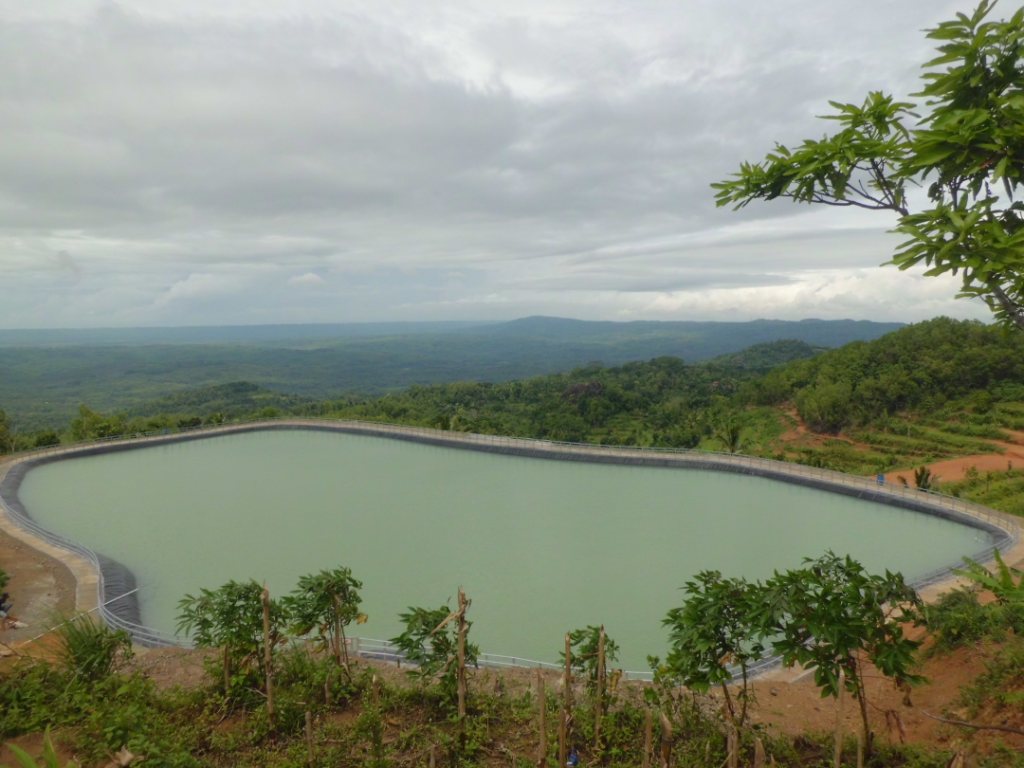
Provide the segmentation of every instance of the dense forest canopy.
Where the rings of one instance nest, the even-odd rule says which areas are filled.
[[[874,339],[902,325],[864,321],[639,322],[595,322],[545,317],[533,317],[499,324],[372,324],[348,326],[288,326],[67,331],[0,331],[0,403],[21,431],[63,427],[84,402],[94,409],[140,415],[153,414],[153,401],[181,396],[188,398],[191,390],[245,381],[279,393],[310,399],[324,399],[342,394],[379,395],[412,386],[471,380],[500,382],[559,372],[597,360],[609,366],[670,355],[694,362],[741,351],[752,344],[795,338],[818,347],[836,347],[851,341]]]

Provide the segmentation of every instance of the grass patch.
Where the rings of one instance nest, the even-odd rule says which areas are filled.
[[[1024,516],[1024,470],[1012,469],[1002,472],[981,472],[971,469],[963,480],[959,481],[941,483],[943,492],[1011,514]]]

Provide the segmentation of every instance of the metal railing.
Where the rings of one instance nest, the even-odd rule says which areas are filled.
[[[398,646],[388,640],[357,637],[348,639],[349,654],[360,656],[360,658],[384,661],[402,665],[415,666],[402,653]],[[481,652],[477,654],[477,666],[486,668],[511,669],[540,669],[557,672],[564,670],[563,664],[535,660],[522,657]],[[648,681],[653,677],[650,671],[622,671],[623,677],[627,679]]]

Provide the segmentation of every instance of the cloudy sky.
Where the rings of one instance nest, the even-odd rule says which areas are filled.
[[[501,320],[532,314],[615,320],[652,319],[852,318],[914,320],[942,314],[986,318],[984,306],[954,298],[957,283],[881,267],[897,242],[889,214],[756,202],[740,213],[715,208],[709,185],[772,147],[823,133],[828,99],[858,102],[872,89],[911,94],[932,47],[920,31],[973,6],[944,0],[471,0],[122,0],[0,0],[0,328],[451,319]]]

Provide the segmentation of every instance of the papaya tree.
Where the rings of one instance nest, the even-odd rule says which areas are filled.
[[[751,697],[749,682],[749,666],[764,655],[765,647],[760,627],[755,619],[756,609],[761,598],[762,586],[739,578],[724,578],[719,571],[709,570],[699,573],[683,587],[685,597],[682,605],[669,611],[663,623],[669,630],[670,648],[665,665],[669,673],[690,689],[702,693],[717,685],[722,690],[728,717],[738,730],[744,726]],[[736,702],[728,687],[737,672],[741,688]]]
[[[436,678],[442,699],[448,706],[458,701],[460,717],[465,715],[465,668],[470,665],[476,666],[479,652],[478,646],[467,641],[467,637],[471,622],[465,621],[465,610],[469,604],[460,591],[460,605],[454,612],[446,604],[433,609],[412,606],[398,617],[406,629],[392,640],[406,659],[417,666],[409,672],[424,682]]]
[[[787,666],[798,664],[813,671],[814,679],[824,696],[838,697],[845,688],[858,702],[866,751],[870,754],[872,739],[865,688],[864,663],[869,662],[882,674],[901,686],[915,683],[924,679],[913,672],[916,648],[921,644],[905,636],[903,626],[921,619],[922,601],[899,573],[869,574],[858,561],[829,552],[816,560],[805,560],[804,567],[774,574],[764,585],[754,609],[754,621],[760,635],[771,638],[771,648]]]
[[[570,664],[573,672],[584,679],[588,688],[592,688],[597,685],[601,664],[605,665],[618,659],[619,645],[605,633],[603,645],[604,655],[603,662],[599,657],[603,627],[599,626],[589,625],[587,627],[574,630],[569,633],[570,656]],[[561,664],[565,663],[565,652],[559,654]]]
[[[268,670],[266,664],[268,643],[270,651],[281,642],[287,616],[284,608],[279,601],[270,601],[270,631],[265,633],[263,611],[263,587],[255,581],[237,582],[232,580],[215,590],[201,589],[198,595],[188,594],[179,601],[177,629],[179,633],[189,634],[198,647],[220,648],[222,652],[222,670],[225,694],[246,686],[250,676],[255,676],[260,686],[265,686]]]
[[[350,568],[340,567],[333,570],[323,570],[316,574],[309,574],[301,577],[292,593],[281,600],[288,613],[291,631],[298,635],[307,635],[315,630],[322,644],[330,653],[338,665],[350,674],[351,670],[345,634],[345,628],[353,622],[364,623],[367,617],[359,611],[361,600],[358,590],[363,586],[361,581],[353,577]]]

